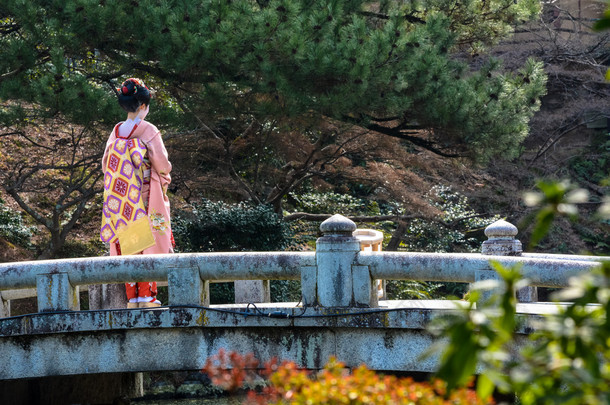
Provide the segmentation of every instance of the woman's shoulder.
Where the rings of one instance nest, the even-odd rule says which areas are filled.
[[[123,122],[118,122],[113,128],[109,135],[107,142],[107,144],[108,144],[115,141],[113,140],[116,140],[116,135],[117,129],[122,123]]]
[[[147,121],[141,121],[138,125],[138,132],[140,132],[138,138],[145,142],[149,141],[155,138],[160,132],[157,127],[153,124]]]

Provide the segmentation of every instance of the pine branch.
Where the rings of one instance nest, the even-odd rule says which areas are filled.
[[[221,137],[204,122],[198,115],[191,111],[189,107],[185,104],[182,98],[176,95],[175,94],[175,98],[178,103],[178,104],[185,112],[189,113],[194,117],[204,130],[217,140],[222,141]]]
[[[344,115],[340,120],[362,127],[396,138],[408,141],[415,145],[423,148],[442,157],[455,158],[464,157],[462,154],[445,152],[434,143],[418,137],[410,135],[408,131],[424,130],[424,127],[417,125],[410,125],[403,122],[397,126],[393,127],[387,127],[371,122],[363,122],[363,120]],[[376,122],[385,122],[392,121],[388,118],[377,118],[370,116],[368,118]],[[410,132],[415,134],[416,132]]]
[[[372,17],[385,20],[389,20],[390,17],[388,15],[379,13],[362,11],[358,14],[365,16],[366,17]],[[422,24],[426,24],[426,21],[420,18],[410,14],[406,14],[403,16],[406,21],[413,23]]]
[[[391,128],[372,123],[364,124],[364,127],[371,130],[396,138],[408,141],[415,145],[423,148],[435,154],[443,157],[454,158],[464,157],[463,155],[455,153],[448,153],[435,146],[435,143],[414,136],[408,135],[408,133],[403,132],[402,126]]]

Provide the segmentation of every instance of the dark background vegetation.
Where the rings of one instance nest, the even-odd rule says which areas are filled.
[[[411,92],[394,91],[390,104],[406,100],[417,103],[404,111],[397,107],[383,109],[378,95],[369,100],[356,90],[359,78],[345,88],[338,84],[352,73],[324,72],[322,59],[310,61],[317,68],[315,84],[279,65],[266,65],[257,60],[238,59],[242,69],[258,68],[245,78],[239,70],[226,70],[231,55],[217,55],[214,65],[199,67],[189,49],[172,66],[161,50],[137,48],[135,61],[118,53],[131,32],[106,38],[98,33],[85,39],[58,36],[55,43],[42,36],[44,31],[17,20],[10,1],[0,7],[3,62],[0,80],[2,108],[0,128],[0,164],[2,183],[0,206],[0,237],[2,261],[104,255],[105,247],[98,241],[100,182],[99,160],[109,127],[121,117],[113,104],[111,85],[130,75],[141,77],[158,90],[150,119],[161,128],[174,168],[170,194],[178,251],[220,251],[314,249],[321,216],[339,213],[356,218],[359,227],[381,229],[386,237],[384,249],[446,252],[479,250],[485,226],[501,217],[521,227],[519,237],[526,247],[529,241],[528,215],[532,212],[522,201],[523,192],[533,190],[538,179],[567,179],[590,193],[589,203],[581,204],[579,221],[558,220],[534,249],[544,252],[610,254],[609,223],[593,217],[609,187],[602,181],[610,174],[609,88],[604,79],[609,57],[608,34],[590,30],[604,6],[595,2],[562,0],[542,3],[540,16],[524,24],[517,13],[498,16],[512,21],[479,20],[481,32],[471,31],[454,15],[453,38],[447,39],[450,49],[437,49],[441,39],[427,14],[405,9],[417,29],[421,24],[438,42],[431,44],[410,37],[396,47],[430,46],[439,55],[429,66],[415,67],[419,60],[396,61],[396,67],[410,66],[417,72]],[[495,86],[503,81],[532,94],[530,99],[515,98],[504,103],[529,104],[521,119],[530,126],[526,138],[519,123],[493,126],[491,116],[474,104],[461,112],[474,119],[445,113],[439,103],[455,91],[451,80],[429,74],[438,66],[460,70],[450,64],[459,63],[486,82],[471,93],[473,99],[484,96],[501,111]],[[97,9],[67,7],[47,10],[47,31],[68,20],[73,24],[66,32],[77,33],[89,26],[86,14]],[[150,37],[157,40],[170,32],[172,41],[188,41],[170,30],[187,27],[195,11],[188,9],[177,26],[161,21],[152,23]],[[435,295],[462,294],[455,286],[416,285],[414,290]],[[546,76],[546,93],[535,89],[536,68],[527,65],[529,57],[541,62]],[[367,85],[383,87],[380,79],[389,73],[382,67],[367,73]],[[366,17],[383,27],[383,1],[380,9],[370,8]],[[39,40],[38,55],[21,50],[18,37],[29,45]],[[280,26],[282,7],[279,1],[267,17]],[[495,42],[506,27],[515,29],[515,35]],[[260,54],[298,62],[265,48]],[[437,101],[417,110],[424,94]],[[323,11],[337,20],[347,9]],[[503,60],[503,67],[490,67],[490,56]],[[393,287],[398,298],[413,285]],[[22,14],[38,18],[33,5]],[[144,62],[144,56],[161,60],[158,64]],[[297,85],[305,93],[290,97]],[[58,49],[75,59],[62,59]],[[214,32],[221,41],[222,24]],[[307,44],[295,43],[299,53]],[[370,44],[364,43],[361,50],[365,55]],[[244,30],[235,35],[256,35]],[[323,58],[312,50],[311,58]],[[319,47],[327,46],[322,35]],[[90,87],[88,80],[102,85]]]

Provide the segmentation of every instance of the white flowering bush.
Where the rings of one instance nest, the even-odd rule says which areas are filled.
[[[32,246],[31,238],[35,230],[35,227],[26,225],[24,222],[22,217],[9,208],[5,206],[4,201],[0,198],[0,237],[5,239],[11,243],[22,247],[29,248]]]
[[[497,215],[491,216],[478,213],[469,207],[468,198],[446,186],[435,186],[430,191],[428,195],[431,204],[444,213],[435,221],[416,219],[411,221],[401,244],[401,250],[429,252],[476,252],[480,250],[482,240],[473,236],[478,230],[479,236],[486,227],[501,218]]]

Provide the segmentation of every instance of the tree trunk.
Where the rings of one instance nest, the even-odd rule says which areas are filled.
[[[49,242],[41,254],[36,258],[39,260],[46,260],[54,258],[59,250],[62,248],[65,243],[65,237],[62,237],[61,229],[49,229],[51,234],[51,238]]]
[[[391,238],[386,248],[386,251],[397,251],[398,248],[407,229],[407,225],[406,222],[399,221],[396,229],[393,233]]]

